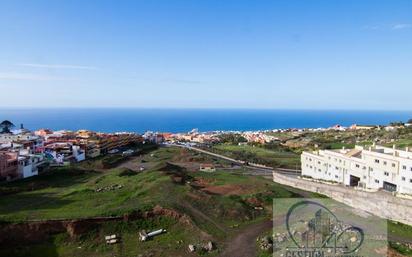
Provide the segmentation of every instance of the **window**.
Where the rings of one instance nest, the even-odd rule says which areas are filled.
[[[405,181],[407,179],[404,177],[402,177],[402,181]]]
[[[335,178],[338,179],[338,175],[335,175]]]
[[[319,172],[321,172],[321,169],[318,169]]]
[[[375,183],[379,183],[379,180],[375,179]]]
[[[389,173],[388,172],[384,172],[385,177],[386,176],[389,176]]]
[[[358,164],[354,165],[357,167],[355,168],[360,168],[360,165]]]
[[[368,178],[364,175],[363,178],[364,179]]]
[[[319,162],[318,160],[318,164],[321,164],[320,160]]]
[[[409,183],[412,183],[412,179],[408,180],[411,182]]]
[[[387,163],[385,160],[383,163],[386,167]]]
[[[396,164],[394,163],[392,163],[392,167],[396,167]]]
[[[402,168],[404,169],[402,170],[404,170],[408,169],[407,168],[404,164]]]
[[[379,163],[379,160],[377,159],[375,159],[375,163]]]

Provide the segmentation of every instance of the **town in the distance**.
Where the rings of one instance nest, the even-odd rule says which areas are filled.
[[[258,256],[271,256],[276,253],[276,245],[287,242],[287,233],[273,233],[268,230],[272,225],[273,199],[293,197],[327,197],[358,210],[388,221],[388,242],[390,256],[408,256],[412,249],[409,239],[411,234],[412,216],[412,120],[381,125],[332,126],[328,128],[295,128],[258,131],[220,131],[202,132],[195,129],[186,133],[148,132],[141,134],[129,132],[105,133],[87,130],[76,131],[43,129],[31,131],[22,124],[17,126],[7,119],[0,125],[0,218],[4,223],[1,227],[0,242],[6,244],[26,239],[25,247],[19,249],[0,248],[0,254],[25,254],[36,246],[73,256],[80,253],[90,256],[108,256],[115,253],[121,256],[162,256],[162,251],[170,251],[175,256],[193,256],[204,255],[233,256],[240,250],[250,257],[248,245],[256,245]],[[183,230],[181,225],[189,227]]]
[[[50,166],[63,166],[104,155],[117,154],[125,156],[133,155],[135,150],[130,146],[142,143],[167,144],[214,150],[214,146],[224,143],[235,143],[239,146],[263,147],[276,145],[297,153],[302,152],[300,165],[284,166],[280,163],[267,163],[266,159],[261,160],[239,156],[236,160],[241,163],[264,168],[286,168],[301,170],[303,177],[311,178],[321,181],[329,181],[349,186],[354,186],[372,190],[377,190],[381,189],[406,194],[412,194],[412,153],[409,149],[408,144],[401,140],[397,149],[395,138],[373,138],[372,135],[377,132],[389,135],[399,131],[412,129],[412,123],[395,122],[385,126],[377,125],[354,125],[347,127],[336,125],[329,128],[279,129],[260,131],[223,131],[201,132],[196,129],[186,133],[165,133],[148,131],[141,135],[129,132],[104,133],[85,130],[71,131],[65,130],[53,131],[49,129],[41,129],[34,131],[24,128],[22,123],[17,130],[11,121],[6,120],[1,123],[0,142],[1,159],[0,176],[2,180],[14,180],[33,176]],[[332,133],[336,134],[333,141],[322,148],[322,140],[317,141],[311,138]],[[345,135],[352,133],[357,134],[356,141],[345,139]]]

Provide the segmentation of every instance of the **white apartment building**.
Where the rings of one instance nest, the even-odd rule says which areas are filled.
[[[382,189],[393,192],[397,192],[405,194],[412,194],[412,152],[407,148],[403,150],[374,145],[366,148],[357,145],[354,149],[326,150],[321,150],[313,152],[303,152],[301,156],[302,174],[304,176],[326,181],[333,181],[344,185],[372,189]]]

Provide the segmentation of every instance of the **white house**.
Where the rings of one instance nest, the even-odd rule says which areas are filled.
[[[39,169],[41,165],[45,164],[45,160],[43,155],[41,154],[32,154],[30,150],[28,149],[23,149],[19,151],[18,160],[18,173],[20,178],[25,178],[33,176],[38,175]]]
[[[402,150],[375,145],[365,149],[361,146],[357,146],[353,149],[329,150],[321,150],[313,152],[303,152],[301,156],[302,170],[302,175],[316,179],[335,182],[345,185],[373,189],[383,189],[389,191],[394,191],[405,194],[412,194],[412,153],[408,149]]]

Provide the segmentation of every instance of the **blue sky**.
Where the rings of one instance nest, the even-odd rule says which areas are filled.
[[[412,1],[392,0],[384,1],[314,0],[242,1],[238,0],[110,1],[37,1],[1,0],[0,8],[0,107],[74,107],[223,108],[326,109],[412,109]]]

